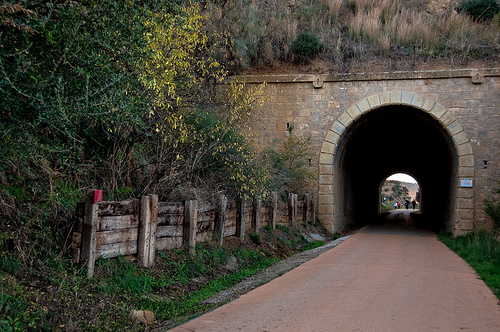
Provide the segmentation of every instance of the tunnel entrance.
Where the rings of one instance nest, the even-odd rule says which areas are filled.
[[[384,180],[379,191],[380,193],[379,200],[380,204],[380,208],[379,212],[384,212],[402,207],[413,210],[419,210],[420,190],[418,182],[411,176],[405,173],[395,173]],[[404,206],[407,202],[408,207]]]
[[[458,159],[452,138],[438,120],[427,112],[407,105],[387,105],[363,113],[347,126],[339,138],[333,158],[335,192],[334,211],[336,221],[346,225],[352,223],[361,224],[369,224],[376,221],[380,211],[380,189],[384,181],[389,175],[400,172],[410,174],[420,184],[420,212],[425,225],[436,231],[444,230],[453,231],[453,216],[456,198]]]

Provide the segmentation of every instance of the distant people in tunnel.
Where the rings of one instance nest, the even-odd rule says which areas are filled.
[[[413,199],[411,203],[412,205],[412,209],[415,209],[416,203],[415,199],[414,201]]]
[[[407,200],[405,200],[404,204],[406,209],[408,209],[409,205],[409,201]]]
[[[396,202],[394,202],[394,209],[397,209],[398,207],[398,203]]]

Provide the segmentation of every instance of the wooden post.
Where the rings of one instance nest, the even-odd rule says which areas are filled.
[[[311,208],[312,216],[311,218],[313,223],[316,223],[316,211],[315,198],[314,191],[312,191],[311,194],[311,200],[310,198],[311,204],[310,202]]]
[[[292,193],[289,194],[288,203],[289,217],[289,221],[291,225],[296,225],[296,220],[297,210],[296,206],[297,200],[297,195]]]
[[[156,235],[158,219],[158,195],[150,195],[150,231],[149,252],[149,256],[148,260],[150,268],[155,264],[155,260],[156,250],[155,252],[156,244]]]
[[[293,194],[293,206],[294,212],[293,210],[294,218],[295,226],[297,223],[298,207],[298,196],[297,194]]]
[[[245,235],[246,225],[246,212],[247,210],[246,205],[246,201],[244,198],[240,198],[237,203],[237,216],[236,231],[236,235],[238,238],[243,239]]]
[[[150,244],[151,222],[151,217],[150,200],[151,200],[149,196],[144,196],[141,198],[140,213],[138,233],[137,256],[140,263],[145,267],[149,267],[149,250]]]
[[[306,192],[303,196],[303,223],[308,223],[309,209],[309,194],[307,193]]]
[[[184,218],[183,239],[184,245],[189,247],[189,254],[194,255],[195,253],[197,230],[198,205],[198,200],[190,200],[185,202]]]
[[[216,224],[215,231],[216,238],[218,241],[219,247],[223,245],[224,232],[225,220],[226,218],[225,213],[227,205],[227,197],[224,195],[220,195],[219,200],[218,207]]]
[[[81,260],[87,260],[87,277],[92,278],[94,274],[95,261],[96,257],[96,238],[98,218],[98,205],[94,203],[94,198],[95,190],[89,190],[86,195],[85,206],[85,212],[82,231],[82,243]]]
[[[271,221],[271,225],[273,230],[276,229],[276,221],[278,205],[278,196],[277,192],[272,192],[272,204]]]
[[[260,213],[261,201],[261,197],[262,196],[258,195],[254,202],[253,206],[252,219],[252,228],[257,232],[259,231],[260,225]]]

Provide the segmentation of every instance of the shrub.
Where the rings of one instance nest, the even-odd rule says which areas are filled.
[[[325,48],[323,44],[318,36],[311,32],[301,32],[296,39],[292,44],[292,49],[293,53],[297,55],[299,59],[304,60],[312,58],[322,52]]]
[[[486,20],[493,19],[494,16],[500,12],[500,6],[497,0],[467,0],[462,2],[459,8],[460,10],[465,12],[472,17],[475,21],[482,21]]]
[[[249,235],[250,238],[253,243],[257,245],[260,245],[262,242],[260,235],[256,232],[250,232]]]
[[[500,228],[500,202],[491,202],[487,201],[486,203],[485,201],[485,211],[492,219],[497,227]]]

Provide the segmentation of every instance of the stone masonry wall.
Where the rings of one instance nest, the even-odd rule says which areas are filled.
[[[473,167],[463,168],[468,174],[459,175],[474,177],[474,188],[457,188],[457,202],[456,219],[466,221],[458,229],[458,233],[471,230],[475,227],[482,228],[492,226],[483,209],[483,201],[499,188],[500,171],[500,68],[481,69],[413,72],[317,75],[280,75],[248,76],[244,77],[248,84],[266,82],[267,86],[264,93],[272,98],[254,112],[249,124],[255,135],[255,143],[259,146],[269,146],[274,140],[283,141],[288,134],[287,125],[293,125],[296,136],[312,138],[311,164],[320,174],[325,167],[320,161],[322,147],[337,120],[353,105],[373,95],[397,91],[406,92],[421,96],[441,105],[447,110],[446,114],[454,117],[461,127],[472,148],[472,160]]]

